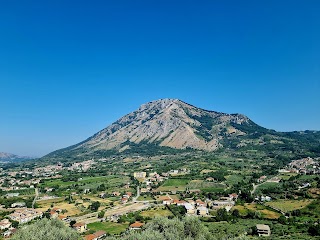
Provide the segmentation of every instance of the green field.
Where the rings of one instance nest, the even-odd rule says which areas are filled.
[[[193,180],[186,186],[190,189],[199,189],[206,192],[220,192],[224,190],[225,187],[226,189],[226,185],[219,183],[203,181],[204,180]]]
[[[91,223],[87,225],[88,229],[95,231],[97,231],[101,230],[106,232],[110,234],[119,234],[123,232],[128,228],[129,224],[125,223],[121,223],[105,222],[94,222],[96,223]]]
[[[264,182],[266,183],[263,183],[257,187],[256,191],[266,190],[266,189],[268,190],[276,188],[279,186],[279,183],[268,182]]]
[[[152,209],[141,212],[141,215],[144,217],[148,217],[153,218],[157,216],[165,216],[163,217],[173,216],[173,214],[168,209],[164,208],[154,208],[156,209]]]
[[[158,190],[163,191],[172,191],[174,190],[179,191],[183,191],[185,190],[187,185],[189,182],[189,180],[187,179],[167,179],[164,184],[158,188]]]
[[[227,175],[229,176],[225,176],[226,180],[226,181],[229,185],[233,185],[237,184],[243,180],[244,179],[243,176],[239,175]]]
[[[287,212],[299,209],[301,209],[312,203],[313,200],[303,199],[305,200],[280,200],[272,201],[265,204],[268,206],[269,206],[282,210],[283,212]]]
[[[143,196],[138,196],[140,197],[136,200],[141,201],[151,201],[155,199],[150,196],[146,195]]]

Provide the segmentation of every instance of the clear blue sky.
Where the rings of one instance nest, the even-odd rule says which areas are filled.
[[[243,113],[262,126],[280,131],[303,130],[307,129],[320,130],[320,1],[270,0],[254,1],[177,1],[171,0],[147,1],[65,1],[20,1],[0,1],[0,151],[10,152],[23,155],[42,155],[54,150],[74,144],[85,139],[145,102],[162,98],[177,98],[199,107],[229,113]]]

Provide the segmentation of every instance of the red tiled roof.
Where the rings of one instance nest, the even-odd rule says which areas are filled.
[[[85,240],[92,240],[96,238],[97,237],[93,234],[89,234],[91,235],[86,235],[85,238]]]
[[[129,226],[132,228],[139,228],[143,226],[144,224],[140,222],[136,222],[132,224]]]
[[[106,232],[104,231],[98,231],[93,234],[94,235],[96,236],[94,237],[100,237],[106,234]]]
[[[81,222],[77,223],[76,223],[72,226],[74,227],[78,227],[85,226],[85,223]]]

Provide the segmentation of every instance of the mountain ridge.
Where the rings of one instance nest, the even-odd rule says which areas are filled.
[[[243,148],[249,145],[259,146],[267,137],[272,138],[274,143],[282,143],[286,138],[285,133],[283,133],[261,127],[255,123],[245,115],[236,113],[230,114],[207,110],[199,108],[178,99],[161,99],[143,104],[136,110],[124,116],[105,128],[101,130],[87,139],[79,143],[63,149],[52,152],[44,157],[58,157],[63,155],[71,157],[92,156],[97,156],[102,155],[107,152],[111,154],[134,152],[139,153],[139,151],[146,152],[149,148],[166,151],[170,150],[174,151],[195,150],[199,151],[212,152],[222,148],[231,148],[238,149]],[[291,133],[293,141],[297,146],[297,140]],[[311,137],[312,140],[317,137]]]
[[[15,161],[19,161],[23,160],[32,159],[32,157],[26,156],[19,156],[11,153],[1,152],[0,153],[0,161],[8,161],[10,162]]]

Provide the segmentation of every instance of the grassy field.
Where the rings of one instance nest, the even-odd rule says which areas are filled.
[[[282,210],[283,212],[287,212],[303,208],[310,204],[313,200],[305,199],[303,200],[279,200],[273,201],[266,203],[266,205]]]
[[[300,175],[299,179],[302,180],[312,180],[318,176],[316,175]]]
[[[168,209],[164,208],[160,208],[162,207],[148,210],[141,212],[141,215],[144,217],[148,217],[153,218],[157,216],[165,216],[163,217],[173,216],[173,214]]]
[[[121,223],[105,222],[94,222],[96,223],[92,223],[88,224],[87,228],[94,231],[98,231],[101,230],[106,232],[110,234],[119,234],[123,232],[128,228],[129,224],[125,223]]]
[[[240,182],[244,179],[243,176],[239,175],[227,175],[229,176],[225,176],[226,180],[226,182],[230,185],[234,185]]]
[[[143,196],[138,196],[140,197],[136,200],[141,201],[149,201],[150,200],[151,201],[155,199],[150,196],[146,195]]]
[[[167,179],[164,184],[158,188],[158,190],[163,191],[175,191],[173,190],[179,191],[183,191],[185,190],[187,185],[189,181],[188,179]]]
[[[248,214],[248,211],[256,211],[260,212],[263,218],[270,219],[278,219],[281,215],[280,213],[267,209],[266,207],[258,204],[245,204],[244,206],[240,205],[235,206],[233,209],[238,209],[240,213],[240,215],[245,216]]]
[[[72,216],[77,215],[81,213],[81,210],[77,208],[74,204],[70,204],[66,202],[55,202],[51,200],[47,201],[41,201],[41,204],[40,204],[38,209],[42,211],[45,211],[50,208],[52,203],[54,208],[58,208],[67,210],[67,211],[64,215],[68,216]]]
[[[284,180],[286,180],[290,179],[290,177],[298,175],[297,173],[282,173],[278,175],[278,177]]]
[[[208,182],[201,180],[193,180],[186,186],[190,189],[199,189],[205,191],[209,191],[216,192],[223,191],[226,187],[225,185],[220,183]]]
[[[277,188],[279,184],[280,183],[267,182],[265,182],[263,183],[257,187],[256,191],[260,191],[266,189],[270,189]]]

